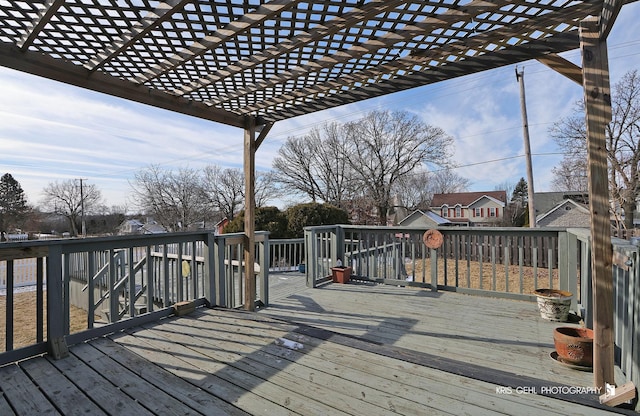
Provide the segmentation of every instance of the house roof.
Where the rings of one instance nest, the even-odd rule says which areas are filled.
[[[553,213],[568,206],[577,209],[585,214],[589,214],[589,209],[584,205],[576,202],[571,199],[564,199],[556,205],[546,212],[536,217],[536,221],[538,222],[542,220]]]
[[[579,49],[579,22],[591,16],[600,16],[598,29],[602,38],[608,34],[624,2],[619,0],[552,1],[546,0],[481,1],[435,0],[431,1],[359,0],[304,1],[298,0],[180,0],[164,1],[147,0],[123,1],[3,0],[0,12],[0,65],[154,106],[242,128],[251,118],[258,127],[285,119],[537,58],[580,83],[581,79],[558,53]]]
[[[425,212],[421,210],[416,210],[400,221],[398,225],[402,225],[412,219],[423,216],[426,217],[438,225],[445,225],[450,223],[451,221],[438,215],[433,212],[429,211]]]
[[[452,207],[458,204],[462,205],[463,207],[467,207],[471,205],[475,202],[484,197],[490,198],[501,204],[506,204],[507,197],[506,196],[506,191],[486,191],[484,192],[470,192],[456,193],[434,194],[431,205],[433,207],[440,207],[444,205],[447,205]]]
[[[564,192],[546,192],[534,193],[534,204],[536,212],[539,215],[545,214],[552,209],[565,200],[570,199],[580,203],[581,202],[588,203],[588,192],[572,191],[566,191]]]

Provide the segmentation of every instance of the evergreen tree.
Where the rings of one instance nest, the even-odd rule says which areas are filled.
[[[512,193],[511,202],[515,203],[519,203],[523,207],[527,204],[528,200],[528,185],[525,179],[522,176],[519,181],[516,185]]]
[[[528,221],[528,185],[525,179],[522,176],[521,178],[514,188],[511,199],[511,221],[514,226],[524,226]]]
[[[5,173],[0,179],[0,233],[4,233],[9,231],[14,228],[18,228],[23,224],[30,209],[27,204],[26,198],[24,192],[19,183],[9,173]]]

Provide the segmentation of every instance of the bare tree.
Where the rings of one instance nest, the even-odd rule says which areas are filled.
[[[205,168],[203,174],[203,190],[213,209],[218,211],[225,217],[231,221],[237,213],[244,209],[245,196],[244,187],[244,173],[239,169],[230,168],[224,169],[214,165],[210,165]],[[280,193],[278,189],[271,173],[264,173],[256,172],[255,201],[257,207],[263,207],[271,200],[278,197]]]
[[[176,172],[162,170],[156,165],[152,165],[134,174],[134,181],[131,185],[133,190],[135,203],[141,209],[154,216],[155,220],[171,231],[185,230],[192,224],[202,220],[208,214],[208,206],[203,194],[201,179],[197,171],[187,168],[180,169]]]
[[[244,201],[244,174],[238,169],[223,169],[218,166],[212,165],[204,168],[204,174],[203,189],[208,199],[212,206],[223,214],[230,222],[234,217],[242,208]]]
[[[288,138],[286,142],[279,150],[278,155],[273,162],[273,177],[275,181],[281,184],[286,191],[307,197],[314,202],[327,202],[340,207],[345,199],[350,197],[352,172],[346,157],[347,147],[345,132],[338,123],[328,123],[319,128],[313,129],[309,134],[299,138],[293,137]]]
[[[435,194],[467,192],[472,182],[468,179],[459,175],[452,169],[446,168],[448,169],[442,169],[431,173],[430,177],[429,186],[431,195]]]
[[[621,80],[614,86],[612,94],[612,120],[606,128],[607,150],[609,166],[609,185],[612,199],[620,204],[625,214],[625,228],[632,228],[637,196],[640,186],[639,168],[640,158],[640,75],[636,69],[625,74]],[[575,115],[561,120],[551,128],[551,134],[558,145],[564,151],[568,166],[572,166],[582,160],[586,161],[586,128],[584,120],[584,104],[580,103],[577,107]]]
[[[255,200],[256,207],[265,207],[267,203],[281,196],[281,190],[280,190],[272,172],[258,172],[256,175]]]
[[[97,208],[101,206],[102,196],[100,191],[95,184],[83,184],[81,189],[80,181],[71,179],[71,180],[51,182],[42,190],[43,198],[41,202],[43,207],[51,212],[66,217],[69,222],[70,232],[73,236],[78,236],[78,219],[81,214],[84,207],[84,214],[90,214]]]
[[[390,207],[392,190],[397,181],[412,173],[426,163],[431,163],[443,166],[448,165],[453,141],[442,129],[425,124],[416,117],[406,112],[373,111],[360,121],[349,123],[346,127],[349,136],[347,158],[355,171],[355,181],[360,188],[364,189],[377,210],[379,223],[385,225]]]
[[[457,174],[452,169],[443,169],[435,172],[423,170],[418,171],[399,179],[395,185],[393,193],[397,198],[397,203],[411,211],[418,209],[425,210],[429,209],[434,194],[439,193],[454,193],[467,191],[470,185],[470,180]]]
[[[554,190],[562,192],[565,191],[573,191],[588,192],[587,171],[587,162],[586,155],[581,158],[573,158],[565,157],[561,160],[560,164],[552,169],[554,176],[551,183]]]

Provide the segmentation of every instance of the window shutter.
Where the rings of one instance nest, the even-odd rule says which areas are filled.
[[[480,209],[481,215],[479,216],[484,217],[484,208],[482,208]]]

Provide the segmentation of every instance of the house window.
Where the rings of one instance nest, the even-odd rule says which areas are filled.
[[[441,216],[444,218],[448,217],[448,207],[447,205],[443,205],[441,209]]]
[[[459,205],[455,207],[455,217],[460,217],[462,216],[461,209],[461,205],[460,207]]]
[[[493,208],[489,208],[489,216],[492,217],[496,217],[497,215],[497,213],[496,208],[492,207]]]
[[[474,216],[477,217],[481,217],[482,215],[482,213],[481,208],[474,208]]]

